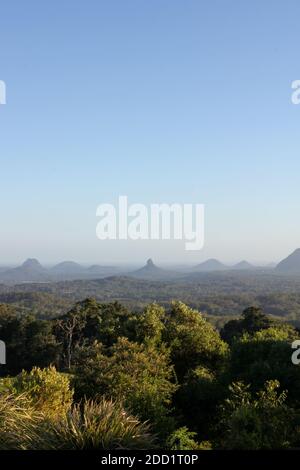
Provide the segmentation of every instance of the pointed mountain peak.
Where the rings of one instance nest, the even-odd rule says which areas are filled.
[[[178,273],[160,268],[154,264],[151,258],[149,258],[146,263],[143,267],[135,271],[129,273],[129,276],[132,277],[144,279],[155,280],[161,280],[172,279],[178,277]]]
[[[154,267],[155,266],[152,259],[150,257],[147,261],[146,265],[149,267]]]

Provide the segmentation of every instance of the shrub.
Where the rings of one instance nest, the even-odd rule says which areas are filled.
[[[195,439],[197,433],[189,431],[187,427],[181,427],[172,433],[169,437],[166,442],[167,447],[171,450],[209,450],[211,447],[210,443],[207,441],[200,443],[196,442]]]
[[[40,449],[75,449],[79,450],[88,449],[92,450],[119,449],[149,449],[155,447],[155,439],[150,433],[150,426],[146,423],[142,423],[136,418],[127,413],[119,402],[115,402],[103,398],[98,402],[90,400],[74,406],[70,412],[64,417],[50,424],[47,428],[43,430],[39,444]]]
[[[288,328],[271,327],[254,333],[253,335],[245,334],[233,343],[231,350],[231,356],[229,370],[229,381],[234,382],[241,381],[251,384],[251,391],[257,391],[263,388],[266,381],[273,380],[278,380],[282,388],[288,390],[288,402],[293,403],[298,401],[300,390],[300,369],[293,364],[291,360],[291,342],[295,339],[299,339],[299,335],[295,330],[292,334]]]
[[[272,449],[287,448],[297,444],[299,437],[299,430],[297,427],[297,417],[294,410],[286,405],[286,392],[279,393],[280,384],[277,380],[265,382],[264,389],[252,396],[250,392],[250,387],[245,385],[241,382],[233,383],[230,389],[231,396],[226,400],[223,410],[224,418],[221,423],[225,432],[224,438],[221,446],[227,449],[243,449],[247,450],[264,449]]]
[[[78,359],[74,381],[75,391],[78,398],[86,397],[91,398],[97,396],[106,396],[118,401],[122,401],[127,409],[142,420],[148,420],[155,425],[158,432],[169,433],[173,423],[169,416],[172,396],[177,387],[171,380],[173,376],[173,369],[170,364],[167,349],[158,350],[152,345],[145,345],[131,342],[125,338],[120,338],[109,350],[109,355],[105,355],[105,351],[102,346],[96,343],[92,346],[81,350]]]
[[[48,418],[54,418],[66,413],[70,408],[72,401],[73,393],[70,387],[69,380],[67,376],[56,371],[55,367],[50,367],[43,369],[35,367],[29,372],[24,371],[15,377],[7,379],[2,379],[2,389],[6,389],[7,392],[16,395],[20,395],[25,394],[27,398],[31,403],[35,410],[40,412]]]

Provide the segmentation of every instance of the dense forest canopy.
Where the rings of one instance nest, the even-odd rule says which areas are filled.
[[[300,338],[299,332],[291,325],[265,313],[258,307],[247,307],[237,319],[229,320],[219,331],[197,310],[180,301],[171,302],[167,307],[152,302],[141,309],[131,309],[118,302],[102,303],[91,297],[73,304],[62,316],[38,315],[35,309],[22,312],[12,304],[0,304],[0,337],[7,345],[7,364],[1,366],[0,395],[0,449],[83,449],[87,448],[110,449],[121,446],[126,448],[207,449],[264,449],[296,447],[300,445],[299,425],[300,415],[300,368],[291,362],[291,342]]]

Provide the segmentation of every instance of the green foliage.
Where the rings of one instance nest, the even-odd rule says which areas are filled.
[[[166,316],[166,321],[165,330],[163,334],[163,340],[170,346],[172,362],[174,363],[176,372],[181,381],[188,371],[199,366],[203,366],[218,369],[222,367],[227,356],[228,348],[226,344],[220,338],[218,333],[209,322],[207,322],[199,312],[190,308],[181,302],[174,302],[171,309]]]
[[[223,408],[223,418],[221,422],[223,427],[224,437],[221,444],[223,448],[230,449],[271,449],[288,448],[298,441],[299,437],[299,432],[297,426],[297,418],[294,410],[286,405],[286,392],[277,393],[280,386],[279,381],[266,381],[264,389],[258,392],[252,398],[249,387],[240,382],[232,384],[230,388],[231,396],[227,399]]]
[[[125,338],[120,338],[107,352],[98,342],[87,348],[83,348],[78,354],[77,364],[74,371],[75,375],[74,382],[76,396],[80,397],[84,396],[91,397],[103,395],[123,401],[127,408],[143,420],[148,420],[156,425],[161,432],[168,422],[167,416],[173,394],[177,386],[172,382],[173,374],[173,369],[169,361],[168,351],[163,348],[159,351],[152,345],[134,343]]]
[[[158,344],[162,341],[162,335],[165,327],[164,325],[166,313],[164,308],[155,303],[147,306],[143,312],[137,317],[136,322],[136,337],[139,342],[152,342]]]
[[[44,369],[35,367],[29,372],[24,371],[14,378],[2,379],[1,388],[14,396],[24,395],[34,408],[48,418],[55,418],[64,415],[71,407],[73,392],[70,388],[69,380],[67,376],[56,371],[55,367],[51,367]]]
[[[229,321],[224,326],[221,331],[221,336],[224,340],[230,344],[232,344],[234,340],[240,337],[245,333],[253,334],[257,331],[271,327],[275,322],[264,314],[260,308],[256,307],[249,307],[243,311],[242,318]]]
[[[174,402],[177,410],[180,413],[182,422],[188,425],[189,428],[196,432],[201,436],[208,438],[214,437],[214,428],[217,408],[220,402],[224,397],[225,393],[224,386],[218,379],[215,373],[204,367],[199,366],[195,369],[188,372],[183,383],[176,393]]]
[[[126,324],[130,316],[131,316],[128,310],[118,302],[109,303],[109,304],[100,303],[93,299],[89,298],[81,302],[78,302],[72,310],[65,316],[60,319],[63,320],[67,320],[71,317],[76,317],[78,321],[74,333],[77,340],[84,338],[92,341],[97,340],[107,346],[110,346],[115,343],[120,336],[125,336]]]
[[[7,353],[9,360],[5,366],[1,366],[0,375],[15,375],[24,369],[29,371],[33,365],[41,367],[45,367],[57,361],[60,349],[52,330],[52,326],[50,322],[39,320],[29,314],[20,316],[15,310],[10,307],[0,305],[0,334],[1,340],[5,342]]]
[[[229,371],[229,380],[234,381],[241,380],[251,384],[252,390],[257,390],[261,388],[267,380],[279,380],[283,388],[289,389],[289,398],[293,400],[298,399],[300,392],[300,369],[291,363],[291,343],[294,339],[299,338],[298,333],[290,327],[289,328],[277,326],[255,332],[252,336],[245,334],[238,340],[233,343]]]
[[[54,329],[58,340],[63,346],[63,365],[69,370],[72,364],[74,350],[79,346],[97,341],[109,347],[113,345],[120,336],[130,336],[130,332],[126,330],[130,323],[131,315],[122,305],[117,302],[109,304],[102,304],[93,299],[88,299],[78,302],[67,314],[56,321]]]
[[[196,442],[195,439],[197,437],[197,433],[189,431],[187,427],[181,427],[174,431],[167,439],[166,444],[167,448],[171,450],[209,450],[211,447],[210,443],[206,441],[201,443]]]
[[[239,339],[246,333],[252,335],[259,331],[267,329],[272,328],[280,329],[287,332],[288,334],[293,335],[294,330],[291,326],[286,323],[281,322],[276,319],[266,315],[262,312],[261,308],[255,307],[249,307],[243,311],[242,318],[228,321],[221,330],[220,334],[223,339],[231,345],[235,342],[234,341]]]
[[[173,302],[170,307],[151,303],[142,310],[131,312],[118,303],[104,304],[89,298],[78,303],[62,317],[48,321],[5,305],[0,305],[0,338],[6,342],[8,364],[0,370],[5,377],[0,380],[0,449],[82,449],[151,448],[155,445],[175,450],[187,450],[216,448],[235,449],[264,449],[298,447],[300,443],[299,429],[300,419],[300,368],[291,363],[291,342],[299,337],[299,332],[289,325],[264,315],[259,308],[251,307],[244,311],[241,319],[228,322],[223,328],[222,335],[196,310],[180,302]],[[154,298],[159,298],[159,283],[151,286]],[[75,391],[75,404],[69,376]],[[217,324],[224,325],[226,319],[222,318]],[[18,304],[21,309],[21,299],[18,294]]]

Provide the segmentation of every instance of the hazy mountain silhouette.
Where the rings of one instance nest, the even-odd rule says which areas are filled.
[[[47,281],[51,279],[51,277],[47,270],[40,264],[38,260],[32,258],[28,258],[22,265],[18,267],[9,269],[5,271],[0,274],[0,280],[5,282],[42,282]]]
[[[41,265],[38,260],[31,258],[25,261],[22,265],[14,268],[7,268],[1,271],[0,272],[0,282],[7,283],[41,282],[49,282],[82,279],[94,279],[106,277],[118,273],[117,268],[106,266],[102,266],[94,265],[90,267],[85,267],[73,261],[64,261],[50,268],[46,268]]]
[[[230,269],[225,265],[216,259],[212,258],[211,258],[202,263],[198,264],[194,269],[195,271],[204,272],[217,271]]]
[[[255,269],[255,266],[254,266],[248,262],[244,260],[236,264],[232,267],[232,269],[241,270],[250,270]]]
[[[76,274],[84,272],[86,270],[84,267],[77,263],[73,261],[64,261],[56,265],[51,268],[51,272],[57,274]]]
[[[148,259],[146,265],[141,268],[134,271],[128,272],[129,267],[118,268],[113,266],[105,266],[99,265],[83,266],[73,261],[63,261],[50,268],[43,267],[37,259],[29,258],[20,266],[13,268],[4,268],[0,269],[0,283],[11,284],[34,282],[46,282],[100,279],[111,276],[125,276],[137,279],[153,281],[168,281],[182,279],[189,279],[198,274],[203,276],[207,273],[244,270],[243,271],[259,269],[244,260],[233,266],[228,266],[213,258],[209,259],[204,262],[197,265],[190,271],[179,271],[168,269],[163,269],[157,266],[153,263],[152,259]],[[300,249],[298,249],[283,261],[277,265],[276,270],[283,273],[300,273]]]
[[[87,267],[81,265],[73,261],[65,261],[58,264],[51,268],[51,274],[54,274],[56,278],[71,279],[91,279],[99,277],[109,276],[117,273],[118,269],[115,267],[108,266],[94,265]]]
[[[117,273],[121,271],[119,268],[112,266],[92,265],[91,266],[87,268],[87,274],[93,276],[97,275],[104,276],[109,276]]]
[[[300,248],[299,248],[294,251],[294,252],[284,259],[276,266],[276,270],[279,272],[284,273],[293,273],[300,274]]]
[[[179,278],[180,274],[174,271],[166,270],[158,267],[153,263],[152,259],[148,259],[145,266],[135,271],[129,273],[126,275],[134,278],[150,280],[170,280],[175,278]]]

